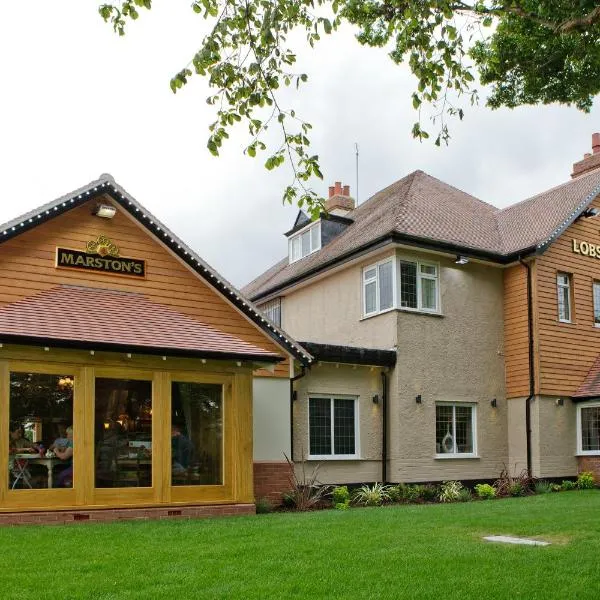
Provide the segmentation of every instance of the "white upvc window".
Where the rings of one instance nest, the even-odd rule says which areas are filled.
[[[588,402],[577,405],[577,436],[578,454],[585,455],[600,455],[600,402]]]
[[[570,323],[572,315],[571,306],[571,275],[560,271],[557,275],[557,288],[558,310],[558,318],[560,322]]]
[[[292,263],[305,257],[321,248],[321,223],[318,221],[305,227],[289,239],[289,262]]]
[[[400,259],[399,264],[400,300],[400,304],[399,308],[416,310],[435,313],[439,312],[439,269],[438,264],[417,260]]]
[[[594,323],[595,327],[600,327],[600,281],[593,281],[593,296],[594,318]]]
[[[359,459],[358,398],[345,396],[324,394],[311,394],[309,398],[309,458],[321,460]]]
[[[281,327],[281,298],[276,298],[265,303],[258,306],[258,307],[263,313],[266,316],[276,325]]]
[[[395,279],[394,258],[389,258],[368,267],[363,270],[363,313],[365,316],[374,314],[388,310],[392,308],[396,305],[395,297],[396,283]]]
[[[435,426],[436,436],[436,458],[465,458],[477,456],[476,408],[476,404],[445,402],[437,402],[436,407],[436,422]]]

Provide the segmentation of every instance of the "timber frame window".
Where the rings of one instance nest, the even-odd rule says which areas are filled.
[[[437,402],[436,407],[435,440],[436,444],[436,458],[472,458],[477,456],[476,405],[467,403]]]
[[[289,263],[295,262],[317,251],[321,248],[321,223],[318,221],[305,227],[291,237],[288,242],[289,246]]]
[[[600,401],[582,403],[577,406],[577,452],[581,455],[600,455]]]
[[[593,286],[593,297],[594,319],[594,327],[600,327],[600,281],[594,279]]]
[[[572,319],[572,294],[571,290],[572,286],[572,278],[571,274],[563,272],[557,272],[557,290],[558,312],[558,322],[571,323]]]
[[[315,394],[309,397],[309,459],[322,460],[359,459],[358,413],[358,401],[357,397],[323,395]]]

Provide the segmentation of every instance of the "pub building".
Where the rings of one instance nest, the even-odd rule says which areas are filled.
[[[309,365],[311,356],[269,321],[246,299],[122,188],[107,174],[95,182],[0,226],[0,437],[5,441],[0,460],[0,524],[49,520],[68,521],[136,517],[254,513],[253,464],[253,402],[289,403],[289,376],[291,359]],[[253,379],[262,381],[256,393]]]

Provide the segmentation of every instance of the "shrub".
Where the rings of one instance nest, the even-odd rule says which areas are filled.
[[[346,501],[342,503],[338,503],[334,505],[334,506],[336,510],[347,510],[349,507],[349,500]]]
[[[492,499],[496,497],[496,490],[493,486],[489,484],[482,483],[475,485],[475,490],[479,498],[484,499]]]
[[[266,498],[260,498],[256,500],[256,514],[267,514],[272,512],[273,507],[270,501]]]
[[[425,486],[416,484],[414,485],[410,485],[406,486],[405,493],[405,500],[409,502],[418,502],[424,499]]]
[[[511,476],[507,467],[505,466],[501,472],[498,479],[495,481],[493,486],[496,491],[496,496],[501,497],[525,495],[531,491],[532,485],[532,481],[526,469],[522,470],[517,476]]]
[[[409,487],[402,483],[390,486],[389,485],[387,492],[388,492],[389,500],[392,502],[401,502],[407,499],[407,488]]]
[[[421,495],[424,501],[433,501],[437,500],[439,493],[438,487],[432,484],[429,484],[422,486]]]
[[[564,491],[568,491],[576,489],[577,485],[577,483],[573,481],[569,480],[564,480],[561,485],[561,489]]]
[[[333,489],[332,496],[333,505],[349,503],[350,498],[350,494],[348,490],[347,486],[338,486]]]
[[[553,493],[554,492],[560,492],[562,489],[560,484],[553,483],[551,487]]]
[[[472,496],[471,491],[467,488],[463,488],[459,493],[457,501],[460,502],[468,502],[472,500]]]
[[[509,492],[510,496],[515,497],[517,497],[525,495],[525,490],[522,483],[519,481],[514,481],[509,487]]]
[[[356,504],[366,506],[378,506],[390,498],[387,489],[387,487],[380,483],[374,483],[372,486],[364,485],[357,490],[354,495],[353,500]]]
[[[458,481],[444,481],[441,486],[438,497],[441,502],[453,502],[458,501],[462,489],[464,489],[462,483]]]
[[[291,489],[286,495],[286,499],[289,503],[289,507],[293,507],[299,511],[304,511],[312,509],[321,502],[323,498],[329,491],[332,486],[326,485],[321,485],[318,481],[318,473],[320,464],[317,464],[312,471],[311,476],[307,475],[304,460],[301,461],[299,474],[297,472],[294,465],[286,455],[284,455],[289,466],[290,470],[289,480]]]
[[[593,489],[595,486],[595,481],[593,473],[589,472],[583,472],[578,475],[577,481],[577,485],[578,489]]]
[[[549,482],[545,480],[540,480],[535,483],[534,489],[536,494],[544,494],[552,492],[552,484]]]

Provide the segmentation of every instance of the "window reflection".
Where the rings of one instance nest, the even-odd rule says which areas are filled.
[[[74,377],[70,375],[58,375],[18,372],[10,372],[10,429],[8,449],[9,453],[9,489],[38,489],[73,486],[73,399]]]
[[[193,485],[222,485],[223,438],[222,433],[223,424],[222,409],[222,385],[172,382],[172,428],[171,432],[172,468],[172,486]]]
[[[150,381],[103,378],[96,378],[95,387],[95,484],[97,488],[152,487],[152,385]]]

